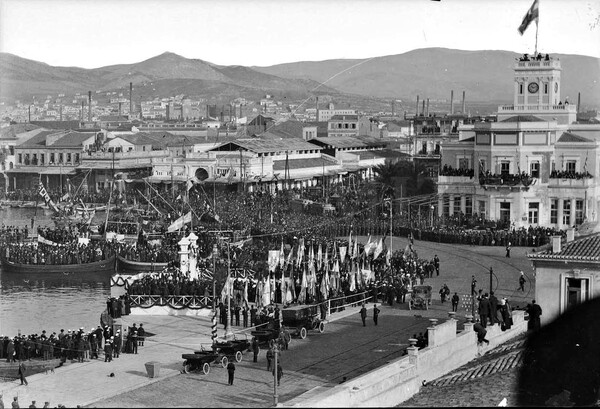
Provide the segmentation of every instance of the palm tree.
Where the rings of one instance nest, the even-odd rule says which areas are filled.
[[[393,197],[394,195],[395,179],[398,174],[399,169],[398,167],[398,163],[393,163],[390,161],[386,160],[384,164],[378,165],[373,168],[373,172],[375,173],[375,181],[378,185],[379,193],[386,197]]]

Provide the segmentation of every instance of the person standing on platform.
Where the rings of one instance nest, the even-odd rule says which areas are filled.
[[[453,312],[457,312],[457,308],[459,303],[459,297],[456,292],[455,293],[452,298],[452,310]]]
[[[378,318],[380,311],[380,310],[375,303],[373,309],[373,320],[375,325],[377,326],[378,324]]]
[[[260,349],[259,344],[255,336],[252,341],[253,357],[253,362],[257,362],[257,358],[259,354]]]
[[[362,320],[363,326],[366,326],[367,308],[366,310],[364,303],[360,311],[360,315]]]
[[[21,384],[22,385],[28,385],[28,383],[26,377],[27,372],[27,368],[24,363],[23,361],[19,362],[18,373],[20,378]]]
[[[244,328],[248,327],[248,311],[247,304],[245,304],[242,310],[243,324],[243,326]]]
[[[145,329],[143,328],[143,324],[140,324],[139,328],[138,329],[138,344],[139,346],[143,346],[144,345],[145,335]]]
[[[132,352],[135,354],[139,353],[138,352],[138,331],[134,330],[133,330],[131,338],[132,338]]]
[[[105,358],[105,362],[111,362],[112,360],[112,356],[113,352],[112,347],[112,341],[109,339],[108,338],[105,342],[104,348]]]
[[[231,361],[230,360],[227,366],[228,378],[228,385],[232,386],[234,381],[234,377],[235,371],[236,368],[234,363]]]
[[[490,303],[488,299],[488,294],[486,293],[479,302],[478,312],[480,317],[480,322],[483,327],[486,328],[487,324],[488,317],[490,316]]]
[[[519,284],[519,290],[523,292],[524,292],[525,289],[524,286],[526,282],[526,280],[524,276],[524,272],[522,271],[520,271]]]

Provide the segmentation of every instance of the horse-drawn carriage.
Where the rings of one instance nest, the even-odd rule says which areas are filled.
[[[222,342],[215,342],[212,346],[210,350],[206,350],[202,347],[201,351],[196,351],[192,354],[182,354],[183,361],[183,372],[188,373],[192,371],[201,371],[205,374],[209,374],[211,364],[216,365],[220,364],[225,369],[231,359],[241,363],[243,356],[243,351],[249,350],[251,343],[247,340],[234,340],[236,339]]]
[[[428,285],[415,285],[409,294],[410,298],[408,304],[409,310],[412,310],[414,308],[419,308],[428,310],[428,306],[431,305],[432,291],[432,287]]]

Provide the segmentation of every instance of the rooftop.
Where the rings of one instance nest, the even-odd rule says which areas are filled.
[[[374,138],[363,136],[356,137],[350,136],[343,136],[341,137],[320,137],[314,138],[308,141],[317,145],[330,147],[338,149],[347,148],[358,148],[381,147],[385,146],[386,143]]]
[[[560,252],[554,253],[551,248],[538,252],[539,253],[528,254],[528,258],[535,260],[551,260],[574,261],[600,261],[600,234],[596,234],[586,237],[580,238],[570,242],[562,244]]]
[[[249,139],[243,138],[245,139],[236,139],[235,141],[227,142],[211,150],[225,151],[228,150],[234,151],[240,148],[257,153],[278,152],[305,150],[319,150],[320,147],[300,139],[258,139],[260,138]]]
[[[516,115],[518,116],[513,116],[505,119],[500,122],[545,122],[545,121],[539,118],[532,115]]]
[[[556,142],[591,142],[590,140],[578,135],[568,132],[564,132],[559,138]]]

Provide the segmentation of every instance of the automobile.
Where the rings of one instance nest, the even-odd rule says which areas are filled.
[[[416,285],[412,287],[408,304],[409,310],[411,310],[414,308],[418,308],[428,310],[428,306],[431,305],[432,291],[432,286],[428,285]]]

